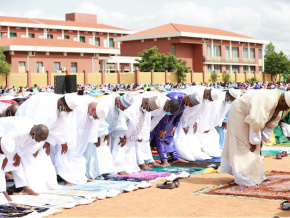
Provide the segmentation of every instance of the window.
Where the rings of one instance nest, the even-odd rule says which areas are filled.
[[[12,33],[12,31],[10,34],[10,38],[16,37],[16,33]]]
[[[99,37],[95,37],[95,44],[96,46],[100,46],[100,38]]]
[[[113,38],[109,38],[109,48],[114,48],[114,42]]]
[[[26,38],[26,33],[21,33],[21,38]]]
[[[52,34],[48,34],[47,37],[47,39],[53,39],[53,35]]]
[[[249,70],[248,66],[243,66],[243,72],[248,72],[248,68]]]
[[[69,35],[64,35],[64,39],[69,39]]]
[[[248,58],[248,48],[243,48],[243,58]]]
[[[221,73],[221,65],[214,65],[214,71],[217,73]]]
[[[33,33],[29,33],[28,36],[28,38],[35,38],[35,34]]]
[[[233,74],[234,72],[238,72],[239,68],[238,65],[234,65],[233,64],[232,69]]]
[[[40,73],[43,66],[43,62],[36,62],[36,69],[38,73]],[[44,73],[44,72],[43,71],[43,73]]]
[[[220,57],[221,55],[221,46],[217,45],[214,45],[213,50],[215,58],[216,57]]]
[[[207,69],[208,73],[212,73],[212,65],[210,64],[208,64],[208,71]]]
[[[230,69],[231,68],[230,65],[226,65],[226,72],[229,73],[231,72]]]
[[[176,55],[176,53],[175,44],[172,44],[172,54],[175,55]]]
[[[207,45],[207,56],[211,56],[211,45]]]
[[[255,66],[250,66],[250,73],[254,73],[255,71]]]
[[[39,34],[39,38],[43,39],[43,34]]]
[[[255,49],[254,48],[250,48],[250,58],[255,58]]]
[[[262,74],[262,66],[259,66],[259,73]]]
[[[230,48],[231,47],[227,46],[225,48],[225,53],[226,57],[230,57]]]
[[[76,36],[74,36],[73,39],[74,41],[78,41],[78,37]]]
[[[0,39],[2,39],[2,33],[0,31]]]
[[[18,64],[19,67],[23,67],[24,66],[25,68],[25,62],[23,62],[19,61]]]
[[[71,62],[71,71],[72,73],[76,73],[77,71],[77,62]]]
[[[61,35],[57,35],[57,39],[59,40],[63,38],[62,37]]]
[[[259,59],[263,59],[262,54],[262,49],[259,49]]]
[[[54,62],[54,72],[57,73],[60,69],[60,62]]]
[[[79,41],[85,43],[85,36],[80,36]]]
[[[238,52],[238,47],[232,47],[232,57],[234,58],[238,58],[239,57]]]

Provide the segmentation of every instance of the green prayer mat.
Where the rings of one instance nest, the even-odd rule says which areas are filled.
[[[276,144],[272,146],[283,147],[290,147],[290,143],[280,143],[282,144]]]
[[[171,173],[182,173],[180,172],[184,171],[190,174],[197,174],[202,172],[207,168],[205,167],[184,167],[172,166],[170,167],[156,167],[152,168],[152,171],[162,172]]]
[[[276,144],[289,143],[290,145],[290,141],[287,138],[283,133],[282,129],[280,125],[279,125],[273,129],[274,135],[275,135],[276,143]],[[273,145],[276,146],[278,145]]]
[[[280,153],[283,151],[279,150],[263,150],[261,151],[262,155],[272,155],[270,154],[275,155],[277,155],[275,154]]]

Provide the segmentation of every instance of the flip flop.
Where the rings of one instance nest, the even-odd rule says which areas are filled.
[[[282,210],[289,210],[290,208],[290,201],[285,201],[281,203],[280,206]]]
[[[177,177],[175,174],[171,174],[166,180],[171,182],[177,178]]]
[[[119,190],[114,189],[110,189],[108,193],[107,192],[107,196],[108,198],[115,197],[121,193]]]
[[[178,179],[186,178],[190,177],[190,174],[184,171],[183,171],[178,175],[177,176]]]
[[[156,184],[157,187],[161,189],[172,189],[176,187],[176,184],[172,182],[173,183],[167,182],[165,182],[161,184]]]
[[[63,207],[66,209],[70,209],[76,206],[77,204],[78,206],[78,202],[74,201],[68,203]]]
[[[282,157],[288,156],[288,153],[286,151],[282,151],[282,154],[281,152]]]

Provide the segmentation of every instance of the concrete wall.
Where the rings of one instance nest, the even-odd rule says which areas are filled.
[[[149,72],[140,72],[139,76],[140,74],[140,83],[151,83],[151,73]]]
[[[118,84],[118,77],[117,73],[105,73],[105,83],[116,84]]]

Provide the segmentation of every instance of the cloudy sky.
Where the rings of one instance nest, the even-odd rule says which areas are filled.
[[[65,20],[65,13],[79,12],[84,13],[97,14],[99,23],[115,26],[135,31],[139,31],[170,23],[176,23],[207,27],[218,28],[250,36],[255,38],[272,41],[276,47],[276,51],[282,51],[290,56],[290,0],[245,0],[241,1],[233,0],[86,0],[51,0],[47,1],[41,0],[0,0],[0,16],[9,16],[52,19]]]

